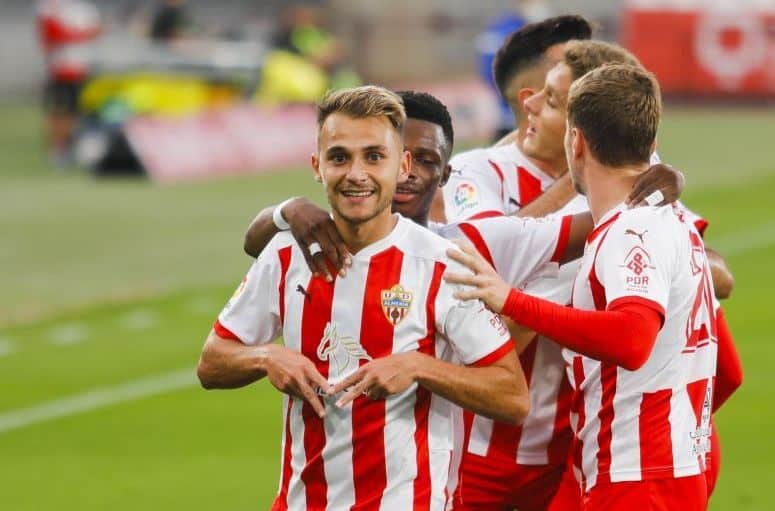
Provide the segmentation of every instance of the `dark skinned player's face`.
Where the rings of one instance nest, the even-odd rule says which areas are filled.
[[[408,118],[404,128],[404,148],[412,155],[412,163],[408,178],[404,182],[397,185],[396,193],[393,200],[393,210],[410,219],[418,221],[427,215],[437,189],[448,178],[448,156],[444,134],[441,126],[430,122],[416,119]]]

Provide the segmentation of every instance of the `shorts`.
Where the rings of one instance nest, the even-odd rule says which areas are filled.
[[[578,511],[581,507],[581,489],[579,484],[575,477],[572,466],[567,466],[564,472],[558,489],[547,508],[547,511]]]
[[[566,465],[523,465],[512,462],[506,463],[469,453],[464,453],[459,470],[459,481],[453,497],[452,511],[509,511],[517,507],[521,511],[545,511],[558,488]]]
[[[583,496],[580,511],[632,511],[636,509],[640,511],[706,511],[708,502],[706,480],[705,473],[693,476],[678,478],[664,478],[630,482],[604,483],[595,486]]]
[[[76,82],[53,79],[49,79],[46,84],[44,90],[44,106],[47,111],[52,111],[58,113],[63,113],[74,114],[78,112],[79,98],[82,86],[82,82]]]

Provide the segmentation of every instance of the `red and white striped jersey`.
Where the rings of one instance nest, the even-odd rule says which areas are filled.
[[[285,345],[306,355],[332,384],[342,380],[367,361],[395,353],[417,351],[448,360],[454,359],[466,364],[488,365],[514,347],[500,318],[478,302],[460,302],[452,296],[456,288],[441,279],[445,270],[466,271],[447,257],[444,251],[454,245],[401,216],[390,235],[356,253],[347,275],[328,283],[322,278],[313,278],[296,243],[288,232],[277,235],[257,259],[240,288],[218,318],[215,331],[249,344],[269,343],[282,334]],[[303,400],[285,396],[283,459],[279,492],[273,509],[387,509],[444,509],[451,448],[450,403],[415,384],[404,393],[373,402],[362,396],[342,410],[333,404],[336,398],[324,398],[327,416],[321,420]]]
[[[468,451],[500,463],[508,460],[521,465],[564,465],[567,459],[572,435],[569,424],[570,403],[572,392],[567,379],[561,347],[543,336],[537,336],[519,356],[530,391],[530,411],[521,426],[515,426],[466,412],[463,443]],[[570,215],[588,211],[587,199],[579,195],[558,212],[539,221],[548,224],[559,222],[565,226],[556,238],[552,263],[543,265],[531,274],[524,274],[531,266],[531,258],[521,251],[535,252],[536,248],[514,234],[512,229],[505,229],[500,232],[484,232],[484,236],[476,236],[477,231],[468,236],[483,255],[489,258],[501,276],[511,285],[529,294],[562,304],[570,304],[573,283],[580,264],[580,259],[560,266],[556,263],[567,240]],[[501,219],[489,219],[469,222],[474,226],[505,220]]]
[[[637,303],[654,309],[665,319],[648,360],[641,368],[631,371],[565,350],[569,379],[574,390],[571,421],[575,434],[573,459],[583,488],[587,491],[599,482],[637,481],[665,477],[680,477],[699,474],[705,471],[705,455],[709,448],[712,381],[715,373],[717,347],[712,283],[703,244],[697,232],[681,219],[679,209],[671,206],[628,209],[622,204],[607,213],[589,236],[581,268],[574,284],[573,307],[586,310],[606,310],[623,303]]]
[[[448,223],[500,215],[512,215],[536,198],[556,180],[537,168],[520,150],[515,143],[508,145],[475,149],[458,154],[450,160],[452,171],[449,181],[442,189],[446,219]]]

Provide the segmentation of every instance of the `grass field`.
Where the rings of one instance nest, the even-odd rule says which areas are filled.
[[[48,170],[42,157],[38,114],[30,106],[0,106],[0,368],[0,508],[9,510],[266,509],[277,487],[280,444],[280,396],[265,381],[240,391],[206,392],[197,387],[193,370],[204,338],[214,318],[250,263],[241,250],[243,229],[262,206],[295,193],[322,197],[307,171],[297,170],[265,176],[159,188],[143,181],[95,181],[85,175]],[[723,447],[722,473],[711,510],[775,510],[775,498],[768,491],[775,479],[775,457],[772,365],[775,360],[771,324],[775,278],[775,208],[771,194],[775,187],[775,112],[686,110],[668,110],[661,134],[660,155],[686,172],[688,183],[685,201],[711,221],[706,242],[726,256],[737,278],[737,288],[725,307],[742,354],[746,375],[744,387],[717,416]]]

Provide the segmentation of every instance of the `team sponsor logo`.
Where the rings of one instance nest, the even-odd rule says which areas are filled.
[[[329,322],[325,326],[323,335],[317,349],[317,356],[322,361],[328,361],[329,365],[329,375],[333,377],[343,376],[357,368],[360,360],[372,361],[372,358],[366,351],[359,341],[350,336],[340,335],[336,324]]]
[[[632,248],[625,258],[624,262],[620,267],[626,268],[626,287],[628,291],[643,292],[648,288],[649,282],[648,270],[656,268],[651,264],[650,255],[643,247],[638,245]]]
[[[479,203],[476,189],[474,185],[470,183],[461,183],[456,188],[453,200],[458,210],[462,211],[476,207]]]
[[[406,316],[412,303],[413,293],[403,288],[400,284],[396,284],[390,290],[381,290],[381,303],[383,312],[388,321],[394,326],[398,325]]]

